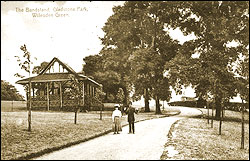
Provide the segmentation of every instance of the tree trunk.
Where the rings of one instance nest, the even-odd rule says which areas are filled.
[[[215,100],[214,103],[212,105],[212,111],[211,124],[211,128],[213,128],[213,124],[214,116],[214,112]]]
[[[104,104],[103,106],[103,103],[100,107],[100,120],[102,120],[102,113]]]
[[[121,88],[123,89],[124,94],[124,98],[123,103],[124,105],[128,105],[128,101],[127,103],[128,97],[128,92],[126,87]]]
[[[215,119],[218,120],[219,120],[221,116],[221,112],[223,110],[221,110],[222,108],[221,104],[222,98],[217,96],[215,98],[215,106],[216,112]]]
[[[74,123],[77,124],[77,108],[75,111],[75,116]]]
[[[160,102],[157,96],[156,97],[155,99],[156,103],[156,110],[155,114],[161,114],[160,106]]]
[[[222,106],[221,104],[221,109],[220,116],[219,121],[220,119],[219,126],[219,135],[221,135],[222,131],[222,120],[223,122],[222,117],[223,108],[224,104]]]
[[[108,92],[106,92],[105,99],[106,102],[108,99]]]
[[[32,104],[31,99],[32,101],[31,94],[31,85],[32,87],[31,82],[31,78],[29,78],[29,104],[28,117],[28,131],[31,131],[31,102]]]
[[[241,108],[242,112],[241,110],[242,114],[242,121],[241,119],[242,124],[241,137],[241,149],[244,149],[244,114],[245,106],[242,98],[241,97],[242,101],[242,110]]]
[[[209,103],[210,102],[206,101],[207,109],[207,122],[209,125]]]
[[[146,89],[148,88],[144,89],[144,96],[145,108],[145,112],[150,112],[149,103],[148,89]]]
[[[75,116],[74,123],[77,124],[77,115],[79,108],[79,100],[77,100],[77,104],[75,108]]]

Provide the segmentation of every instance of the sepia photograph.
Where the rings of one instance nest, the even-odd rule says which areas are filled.
[[[249,1],[1,1],[1,160],[249,160]]]

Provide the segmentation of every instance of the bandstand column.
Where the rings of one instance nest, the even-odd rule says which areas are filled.
[[[47,109],[49,112],[49,82],[47,82]]]
[[[62,97],[62,82],[60,82],[59,86],[60,84],[60,106],[62,109],[63,104]]]

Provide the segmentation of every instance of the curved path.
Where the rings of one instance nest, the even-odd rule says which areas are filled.
[[[161,155],[163,151],[164,145],[167,141],[167,135],[169,131],[172,124],[176,121],[183,118],[192,116],[196,116],[202,114],[199,110],[193,108],[181,107],[173,107],[181,110],[181,114],[177,116],[171,117],[167,117],[156,119],[148,120],[136,123],[135,124],[135,134],[128,134],[128,126],[123,127],[123,131],[119,134],[110,133],[106,135],[90,140],[86,142],[44,155],[34,159],[37,160],[100,160],[137,160],[159,160]]]

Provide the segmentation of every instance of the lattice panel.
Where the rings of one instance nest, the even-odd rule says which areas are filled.
[[[64,100],[63,102],[63,106],[67,106],[71,107],[76,106],[76,101],[72,100]]]
[[[50,107],[60,107],[60,101],[50,101]]]
[[[40,95],[36,96],[37,97],[31,99],[34,101],[46,101],[47,100],[46,96],[38,96]]]
[[[48,98],[52,101],[56,100],[60,100],[60,96],[58,95],[50,95],[50,98]]]
[[[32,101],[32,108],[37,107],[47,107],[47,101]]]

